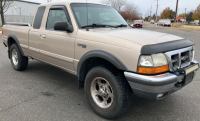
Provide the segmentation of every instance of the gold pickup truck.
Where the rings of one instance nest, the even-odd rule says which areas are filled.
[[[79,84],[79,88],[84,87],[87,99],[94,110],[97,114],[105,118],[110,119],[116,118],[123,114],[128,108],[131,103],[131,98],[133,93],[138,96],[145,98],[158,100],[164,98],[168,95],[180,89],[192,81],[199,66],[198,62],[194,60],[194,44],[191,40],[168,34],[132,28],[127,23],[116,10],[109,6],[93,3],[69,2],[60,2],[56,3],[44,4],[39,5],[32,25],[27,23],[8,23],[3,26],[3,43],[8,49],[8,56],[14,69],[18,71],[26,70],[29,58],[39,60],[63,69],[77,76]]]

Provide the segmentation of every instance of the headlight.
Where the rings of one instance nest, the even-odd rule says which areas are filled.
[[[146,55],[141,55],[139,60],[138,69],[138,73],[147,74],[155,74],[164,72],[169,71],[169,68],[167,60],[164,54],[162,53],[158,53],[160,54],[153,54],[148,56]]]

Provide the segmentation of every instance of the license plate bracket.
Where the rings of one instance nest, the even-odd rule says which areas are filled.
[[[199,68],[199,64],[195,64],[195,65],[189,67],[185,69],[184,68],[185,74],[185,78],[184,79],[185,85],[189,83],[193,80],[194,75],[194,71],[195,71]]]

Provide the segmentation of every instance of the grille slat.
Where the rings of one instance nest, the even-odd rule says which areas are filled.
[[[191,54],[193,49],[191,48],[193,47],[189,47],[185,48],[173,51],[167,52],[165,53],[168,59],[170,68],[170,71],[174,71],[172,72],[176,71],[176,70],[184,67],[190,65],[191,61],[192,61]]]

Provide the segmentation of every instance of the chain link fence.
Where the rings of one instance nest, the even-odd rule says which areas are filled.
[[[4,15],[4,18],[5,22],[17,22],[24,23],[28,23],[32,24],[34,16],[20,15]],[[0,19],[0,26],[2,26],[1,17]]]

